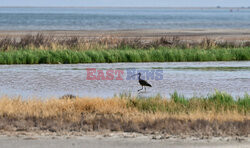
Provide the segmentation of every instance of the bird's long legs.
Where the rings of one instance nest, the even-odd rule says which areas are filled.
[[[146,87],[144,87],[145,89],[145,93],[146,91]]]
[[[143,85],[142,88],[137,91],[143,90]]]

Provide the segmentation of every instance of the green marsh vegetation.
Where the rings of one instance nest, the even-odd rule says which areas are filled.
[[[169,38],[163,37],[157,40],[146,42],[140,39],[123,39],[111,37],[99,38],[88,40],[82,39],[75,37],[60,39],[39,34],[35,36],[28,35],[23,37],[19,40],[12,39],[7,37],[0,39],[0,64],[56,64],[60,63],[64,64],[85,63],[104,63],[127,62],[175,62],[198,61],[233,61],[250,60],[250,43],[245,42],[240,45],[226,42],[222,43],[206,39],[199,43],[195,43],[181,42],[177,37]]]
[[[64,64],[87,63],[104,63],[127,62],[180,62],[203,61],[242,61],[250,60],[250,48],[228,49],[212,49],[208,50],[186,49],[171,49],[163,47],[156,49],[123,49],[101,50],[86,50],[82,51],[70,50],[20,50],[0,51],[0,64],[56,64],[60,63]]]
[[[188,99],[188,98],[175,92],[172,94],[170,99],[165,99],[158,95],[158,96],[146,98],[139,98],[141,97],[134,98],[129,96],[127,97],[122,96],[124,97],[121,98],[128,98],[129,100],[127,106],[132,107],[136,108],[140,111],[145,112],[164,112],[172,114],[186,113],[188,114],[193,112],[197,112],[197,111],[201,113],[210,112],[218,113],[229,112],[235,112],[233,111],[246,115],[250,116],[250,95],[246,93],[243,97],[240,97],[236,99],[226,93],[217,91],[213,94],[209,95],[206,97],[193,97]]]

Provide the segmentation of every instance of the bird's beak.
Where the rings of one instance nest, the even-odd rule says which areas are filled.
[[[137,75],[139,74],[135,74],[130,77],[132,77]]]

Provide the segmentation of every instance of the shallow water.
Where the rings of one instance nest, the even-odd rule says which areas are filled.
[[[110,30],[133,29],[216,29],[214,28],[221,29],[242,28],[249,29],[250,27],[250,9],[209,9],[199,8],[201,9],[180,9],[158,8],[0,8],[0,30]]]
[[[50,97],[59,97],[66,94],[72,94],[80,96],[101,97],[111,97],[115,94],[119,95],[121,93],[131,93],[132,95],[151,96],[159,94],[163,96],[169,97],[175,90],[180,93],[188,97],[195,95],[200,96],[200,95],[205,96],[214,92],[216,90],[227,92],[235,97],[239,96],[243,96],[246,92],[250,93],[250,61],[245,62],[187,62],[153,63],[135,63],[93,64],[52,65],[0,65],[0,95],[19,96],[26,98],[35,96],[43,98]],[[87,68],[95,68],[102,71],[106,74],[106,71],[110,69],[119,70],[125,72],[122,76],[123,80],[87,80]],[[137,80],[131,78],[131,68],[143,74],[142,78],[147,80],[154,87],[148,88],[146,92],[142,91],[138,94],[137,90],[141,88]],[[160,75],[155,73],[149,75],[152,70],[160,72]],[[162,73],[162,79],[159,77]]]

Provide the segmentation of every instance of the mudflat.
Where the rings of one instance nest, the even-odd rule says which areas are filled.
[[[20,37],[28,34],[30,35],[34,35],[39,33],[42,34],[57,37],[70,37],[74,36],[86,38],[106,37],[108,36],[124,38],[134,38],[151,39],[163,37],[170,37],[174,36],[178,37],[182,39],[193,40],[208,38],[212,39],[225,40],[233,41],[234,40],[250,40],[250,29],[188,29],[178,30],[156,29],[147,29],[145,30],[142,29],[138,30],[29,30],[31,31],[17,30],[18,31],[12,30],[4,31],[0,31],[0,37]]]
[[[83,147],[100,148],[98,147],[107,148],[112,147],[123,148],[127,147],[134,148],[134,147],[139,148],[166,147],[179,148],[184,147],[188,148],[195,147],[208,148],[212,147],[229,148],[237,147],[238,148],[246,148],[250,145],[250,141],[249,137],[210,137],[206,138],[184,137],[179,137],[171,136],[164,138],[160,136],[154,135],[144,135],[133,133],[125,133],[99,134],[95,133],[84,135],[69,135],[59,136],[55,134],[53,135],[46,135],[46,132],[42,135],[32,135],[31,133],[27,134],[23,133],[20,133],[16,135],[0,136],[0,142],[2,148],[10,148],[14,147],[25,148],[30,148],[28,147],[37,148],[49,147],[54,148],[59,147],[61,148],[76,147],[82,148]]]

